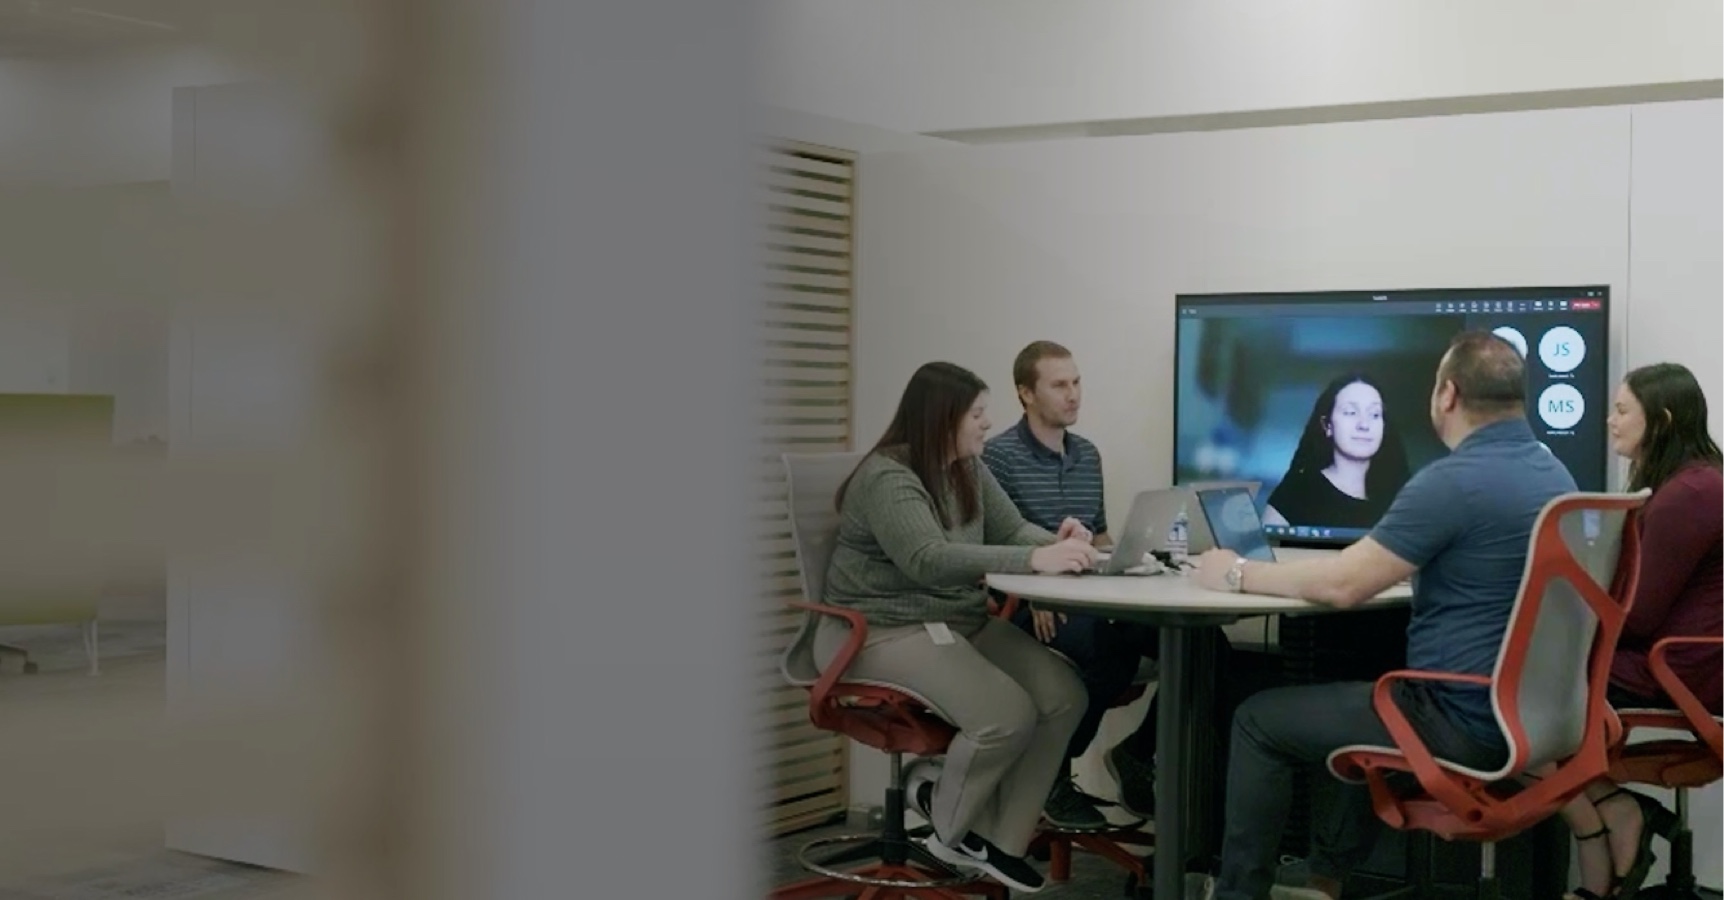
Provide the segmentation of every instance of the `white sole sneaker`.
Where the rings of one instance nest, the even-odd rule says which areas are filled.
[[[981,862],[960,848],[950,847],[931,836],[920,840],[925,850],[950,867],[968,872],[978,872],[983,870]]]
[[[1029,884],[1010,877],[984,858],[976,856],[966,849],[950,847],[933,839],[925,839],[924,846],[929,853],[955,869],[983,873],[1010,889],[1023,893],[1037,893],[1046,888],[1045,878],[1038,884]]]

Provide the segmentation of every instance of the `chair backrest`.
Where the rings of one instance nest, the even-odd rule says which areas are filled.
[[[862,451],[818,454],[783,454],[787,483],[787,501],[790,513],[792,534],[805,601],[816,604],[822,603],[826,573],[834,550],[840,519],[835,501],[837,490],[866,454]],[[809,612],[781,659],[780,669],[786,679],[799,686],[809,686],[818,680],[820,673],[813,651],[814,633],[820,615]]]
[[[1633,598],[1639,574],[1640,548],[1636,519],[1650,492],[1631,494],[1572,493],[1553,499],[1543,509],[1534,526],[1520,591],[1500,649],[1492,685],[1494,710],[1511,748],[1508,772],[1517,772],[1568,759],[1598,730],[1598,747],[1602,751],[1607,710],[1605,700],[1610,662]]]

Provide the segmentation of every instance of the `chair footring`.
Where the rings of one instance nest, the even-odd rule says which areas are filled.
[[[883,861],[884,843],[876,839],[871,841],[862,842],[817,859],[816,864],[825,869],[840,869],[855,865],[875,863]]]
[[[797,861],[806,870],[819,876],[797,886],[813,889],[816,884],[822,883],[902,890],[922,890],[946,888],[967,889],[980,883],[976,875],[957,872],[945,866],[914,844],[904,847],[908,859],[903,863],[879,862],[858,869],[846,870],[835,868],[841,862],[856,862],[859,851],[884,849],[879,835],[853,834],[816,839],[803,846],[797,855]],[[808,894],[784,895],[783,900],[829,896],[821,893]],[[821,850],[838,847],[846,848],[817,861]],[[839,896],[848,896],[858,892],[854,889],[840,892]],[[779,898],[780,894],[775,891],[772,897]]]
[[[1009,890],[1002,885],[973,878],[955,885],[933,880],[917,867],[880,864],[845,873],[840,877],[823,875],[776,888],[768,895],[769,900],[823,900],[827,898],[862,897],[871,900],[965,900],[970,897],[981,897],[987,900],[1009,900]]]

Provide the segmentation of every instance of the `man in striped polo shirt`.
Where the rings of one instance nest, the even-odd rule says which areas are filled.
[[[987,441],[982,459],[1027,520],[1053,531],[1068,517],[1077,519],[1092,534],[1097,547],[1110,546],[1104,505],[1101,456],[1093,443],[1067,430],[1075,424],[1081,403],[1081,380],[1070,351],[1054,342],[1038,341],[1021,350],[1013,364],[1013,378],[1024,415],[1017,425]],[[1142,657],[1155,655],[1158,636],[1153,628],[1092,616],[1035,611],[1026,605],[1018,609],[1014,622],[1072,661],[1086,685],[1090,705],[1067,749],[1067,776],[1057,780],[1044,812],[1055,825],[1070,828],[1098,828],[1108,823],[1094,801],[1075,787],[1069,762],[1084,752],[1097,734],[1102,716],[1131,683]],[[1107,766],[1120,784],[1121,805],[1134,815],[1148,819],[1153,811],[1154,715],[1149,715],[1135,734],[1107,753]]]

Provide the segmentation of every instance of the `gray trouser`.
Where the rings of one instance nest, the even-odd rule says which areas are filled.
[[[1083,684],[1071,667],[1032,637],[1007,622],[991,618],[969,635],[953,630],[955,642],[938,646],[923,625],[868,630],[868,641],[846,673],[852,678],[899,686],[928,701],[960,731],[951,744],[932,798],[932,824],[939,839],[953,846],[971,831],[1015,857],[1024,855],[1056,777],[1064,767],[1066,747],[1084,712],[1087,700]],[[825,619],[819,626],[813,650],[822,669],[836,654],[850,628],[839,620]]]

